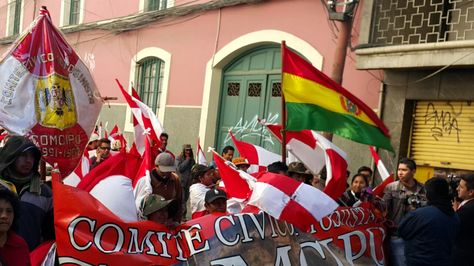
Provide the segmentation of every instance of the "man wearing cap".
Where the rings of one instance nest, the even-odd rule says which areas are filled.
[[[313,176],[309,170],[305,167],[303,163],[299,162],[293,162],[289,164],[288,169],[288,176],[298,181],[307,183],[307,184],[311,185],[311,183]]]
[[[226,213],[227,207],[227,198],[228,200],[226,193],[222,190],[215,188],[206,192],[205,197],[205,207],[207,211],[209,214],[218,212],[222,213]]]
[[[245,157],[237,157],[233,159],[232,162],[237,168],[239,170],[243,170],[241,171],[247,172],[247,171],[250,166],[249,162],[248,161]]]
[[[175,161],[173,157],[168,153],[165,152],[158,155],[155,160],[155,167],[151,173],[151,183],[153,190],[153,194],[157,194],[163,196],[167,200],[173,200],[173,202],[169,204],[169,215],[172,220],[179,223],[181,222],[183,213],[182,212],[182,192],[181,183],[176,173]]]
[[[169,219],[168,206],[173,200],[166,200],[163,196],[155,194],[148,194],[142,201],[140,207],[141,215],[144,219],[148,220],[153,221],[160,224],[169,225],[170,223]]]

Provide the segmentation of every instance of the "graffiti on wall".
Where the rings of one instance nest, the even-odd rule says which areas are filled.
[[[245,138],[256,137],[262,137],[262,143],[266,143],[274,145],[274,141],[273,140],[270,132],[263,125],[259,123],[259,118],[256,114],[250,121],[246,120],[242,117],[238,120],[236,124],[229,129],[235,136],[240,136],[240,139],[245,141]],[[270,113],[266,119],[261,119],[271,124],[278,122],[279,117],[278,113],[274,114]],[[227,134],[224,140],[224,145],[228,144],[232,142],[230,134]]]
[[[447,104],[450,110],[441,110],[438,106],[438,109],[431,101],[427,106],[425,113],[424,118],[425,125],[429,125],[431,133],[433,138],[437,141],[442,137],[448,135],[455,134],[458,143],[460,143],[460,134],[461,130],[458,123],[457,119],[461,116],[463,111],[463,106],[461,102],[459,110],[455,110],[454,106],[448,102]]]

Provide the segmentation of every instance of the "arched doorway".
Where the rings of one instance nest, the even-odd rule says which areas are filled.
[[[276,45],[262,46],[251,50],[229,63],[224,69],[221,92],[217,131],[216,136],[217,141],[216,146],[219,152],[227,145],[234,145],[228,132],[231,128],[233,133],[238,139],[258,145],[275,152],[279,153],[281,149],[280,145],[270,132],[263,127],[258,123],[258,119],[264,119],[269,122],[274,123],[281,123],[281,56],[280,47]]]

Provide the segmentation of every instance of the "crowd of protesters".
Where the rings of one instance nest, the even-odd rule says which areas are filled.
[[[415,179],[416,165],[413,160],[404,158],[399,161],[397,169],[397,180],[385,186],[383,197],[379,200],[384,204],[388,232],[386,257],[390,265],[474,265],[474,254],[471,242],[474,237],[473,223],[474,215],[474,174],[463,174],[457,187],[457,196],[458,204],[453,205],[453,200],[449,185],[445,178],[433,177],[423,185]],[[41,158],[40,150],[25,137],[10,136],[0,151],[0,265],[29,265],[28,253],[44,241],[54,238],[54,221],[51,189],[42,182],[38,169]],[[234,213],[233,204],[240,204],[227,196],[224,183],[220,182],[219,172],[214,162],[207,165],[201,165],[196,163],[191,145],[185,143],[181,152],[177,157],[166,148],[169,136],[165,133],[161,137],[162,145],[155,152],[155,167],[151,172],[151,181],[152,193],[143,198],[140,208],[142,218],[174,228],[184,221],[215,213]],[[349,180],[348,188],[337,202],[342,206],[353,207],[365,200],[363,195],[372,193],[370,185],[374,176],[370,167],[362,166]],[[316,175],[310,172],[302,162],[292,162],[288,166],[282,162],[275,162],[267,166],[267,171],[288,176],[298,181],[323,190],[326,178],[325,169]],[[90,168],[96,167],[111,156],[111,142],[93,135],[87,147],[90,158]],[[229,166],[245,173],[251,165],[245,157],[234,157],[235,149],[231,146],[226,146],[220,154]]]

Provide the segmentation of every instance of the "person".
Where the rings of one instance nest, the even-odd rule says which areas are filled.
[[[98,145],[96,153],[96,156],[94,156],[89,160],[91,160],[91,164],[90,169],[91,170],[96,167],[110,157],[111,144],[110,140],[106,138],[103,138],[98,141]]]
[[[186,203],[189,198],[189,189],[191,185],[192,181],[191,172],[192,167],[195,165],[195,160],[193,154],[192,148],[190,144],[184,144],[183,149],[181,153],[177,158],[177,173],[180,178],[181,183],[183,191],[183,213],[187,213],[186,207]]]
[[[176,227],[178,224],[171,219],[170,220],[168,206],[174,200],[166,200],[163,196],[155,194],[150,194],[145,196],[142,201],[140,205],[140,209],[141,215],[143,219],[155,222],[161,224],[165,225],[172,228]]]
[[[160,139],[161,145],[158,149],[158,154],[165,153],[166,153],[170,154],[173,158],[174,159],[176,158],[174,154],[169,150],[168,151],[167,147],[169,136],[167,133],[164,132],[160,134]]]
[[[170,218],[175,222],[180,223],[183,215],[182,204],[183,195],[182,194],[182,188],[180,180],[178,176],[175,172],[176,170],[175,161],[171,154],[165,152],[158,155],[155,160],[155,167],[152,171],[150,176],[151,178],[152,193],[157,194],[163,196],[167,200],[174,200],[169,204],[168,209]]]
[[[41,154],[40,150],[29,140],[22,136],[11,136],[5,145],[0,151],[0,175],[3,187],[12,191],[17,194],[20,200],[19,225],[17,232],[27,243],[30,250],[32,250],[40,244],[42,240],[54,239],[54,226],[53,209],[52,192],[50,188],[41,182],[38,170]]]
[[[362,166],[357,170],[357,174],[361,174],[365,176],[368,182],[367,185],[367,187],[369,187],[372,181],[373,173],[372,169],[370,167],[366,166]]]
[[[250,165],[248,161],[245,157],[237,157],[233,159],[232,158],[232,163],[235,165],[238,170],[241,170],[245,172],[249,169]]]
[[[29,252],[28,245],[25,240],[13,231],[17,229],[18,223],[19,205],[19,201],[15,194],[11,191],[3,188],[0,192],[0,258],[2,258],[3,265],[14,266],[25,266],[30,265]]]
[[[284,163],[280,161],[276,161],[267,166],[267,171],[273,173],[285,175],[289,174],[288,173],[288,166]]]
[[[193,184],[190,188],[190,197],[191,215],[192,219],[198,218],[203,216],[207,214],[205,206],[205,198],[206,192],[215,186],[215,172],[214,168],[196,164],[192,169],[191,173],[193,180]]]
[[[453,248],[458,231],[460,222],[458,217],[453,210],[449,193],[449,186],[446,180],[441,177],[434,177],[427,181],[425,185],[427,202],[427,206],[419,208],[407,214],[400,223],[398,229],[398,234],[405,242],[405,255],[407,265],[428,265],[447,266],[452,265],[453,259]],[[472,266],[474,261],[470,261]]]
[[[343,193],[343,194],[339,200],[339,204],[342,206],[346,206],[351,207],[358,201],[359,201],[362,191],[367,187],[368,187],[368,181],[366,176],[362,174],[357,174],[352,177],[352,179],[350,189]]]
[[[293,162],[288,165],[288,176],[298,181],[311,185],[312,183],[313,176],[309,170],[305,167],[303,163],[299,162]]]
[[[461,175],[461,179],[457,188],[458,196],[462,201],[457,211],[457,213],[460,219],[460,230],[455,243],[455,254],[454,252],[455,260],[454,265],[466,266],[474,264],[474,250],[472,246],[472,242],[474,238],[474,174],[469,174]]]
[[[397,229],[399,224],[405,215],[419,207],[426,201],[426,192],[424,186],[414,179],[414,177],[416,170],[416,163],[412,160],[407,158],[403,158],[399,160],[397,174],[399,180],[391,183],[385,186],[383,200],[386,206],[388,220],[391,231],[390,246],[391,253],[390,258],[393,265],[405,265],[404,246],[403,239],[400,238],[397,233]]]
[[[233,146],[228,145],[223,148],[221,155],[224,160],[230,164],[232,162],[235,150]],[[216,161],[211,161],[211,163],[209,165],[210,167],[217,168],[215,162]]]
[[[222,190],[215,188],[208,190],[205,195],[205,207],[208,214],[217,213],[215,212],[222,213],[226,213],[227,207],[227,194]]]

